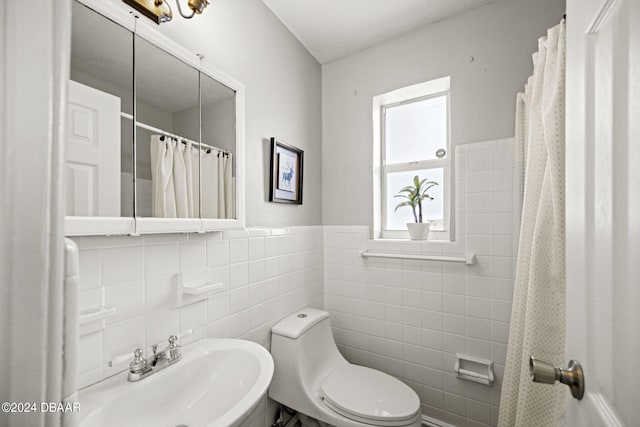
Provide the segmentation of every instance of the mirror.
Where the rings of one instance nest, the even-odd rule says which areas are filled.
[[[132,122],[124,117],[133,115],[133,36],[130,31],[79,3],[73,3],[70,73],[68,100],[66,155],[67,159],[65,171],[66,186],[66,216],[133,217],[133,164],[132,160],[133,132]]]
[[[202,180],[202,218],[231,219],[236,218],[235,199],[236,123],[235,119],[236,105],[235,92],[207,75],[201,74],[202,115],[202,138],[203,148],[201,152]]]
[[[172,218],[199,218],[199,201],[193,197],[198,195],[198,177],[199,151],[197,147],[200,137],[199,88],[199,71],[148,42],[136,36],[136,183],[136,216],[141,217]]]
[[[138,35],[132,32],[134,18],[128,14],[120,14],[97,0],[77,0],[73,2],[71,64],[69,97],[66,177],[67,183],[67,235],[214,230],[244,225],[239,221],[225,223],[216,220],[238,219],[238,176],[243,164],[237,160],[244,153],[239,144],[243,134],[238,126],[238,90],[242,91],[242,85],[215,70],[210,70],[194,55],[178,47],[154,28],[138,22]],[[218,75],[225,84],[211,77]],[[159,218],[173,220],[163,222]]]

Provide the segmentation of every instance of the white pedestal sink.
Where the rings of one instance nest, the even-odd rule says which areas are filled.
[[[264,396],[271,381],[274,367],[271,355],[265,348],[252,342],[235,339],[204,339],[182,348],[182,361],[138,382],[127,382],[127,372],[121,373],[85,389],[78,394],[81,407],[80,427],[134,426],[138,427],[151,426],[227,427],[239,425],[250,413]]]

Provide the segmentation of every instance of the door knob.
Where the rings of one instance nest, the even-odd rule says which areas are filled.
[[[530,368],[530,373],[534,382],[549,384],[554,384],[557,380],[569,387],[572,395],[576,400],[581,400],[584,394],[585,387],[584,374],[580,362],[573,360],[570,361],[567,369],[557,368],[550,363],[538,360],[531,355],[529,364]]]

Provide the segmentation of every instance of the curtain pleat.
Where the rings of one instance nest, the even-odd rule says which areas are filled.
[[[193,203],[194,202],[193,187],[193,158],[191,154],[192,148],[192,141],[186,141],[184,149],[182,152],[182,156],[184,164],[185,170],[186,186],[187,208],[187,218],[194,218],[195,207]]]
[[[153,135],[150,142],[151,156],[152,188],[152,213],[153,217],[175,218],[177,216],[173,175],[173,169],[175,142],[158,135]]]
[[[190,151],[187,156],[191,158],[191,169],[192,171],[191,175],[192,199],[190,203],[192,210],[191,218],[200,218],[200,155],[199,157],[200,149],[192,145]]]
[[[207,152],[203,151],[202,156],[202,212],[203,218],[218,218],[218,212],[219,188],[218,184],[219,174],[218,168],[219,168],[217,153],[216,151]]]
[[[225,191],[225,171],[227,163],[227,157],[222,153],[218,153],[217,157],[218,163],[218,178],[217,182],[218,186],[218,205],[217,218],[226,218]]]
[[[184,151],[187,145],[177,142],[174,151],[173,169],[172,171],[174,183],[175,198],[176,206],[176,216],[179,218],[189,218],[188,187],[187,173],[184,158]]]
[[[226,160],[224,181],[225,193],[225,217],[229,219],[235,218],[235,213],[234,211],[235,203],[233,181],[232,173],[233,165],[233,155],[229,153]]]

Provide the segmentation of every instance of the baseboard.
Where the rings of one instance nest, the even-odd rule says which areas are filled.
[[[453,425],[436,419],[425,415],[422,415],[422,425],[426,427],[455,427]]]

